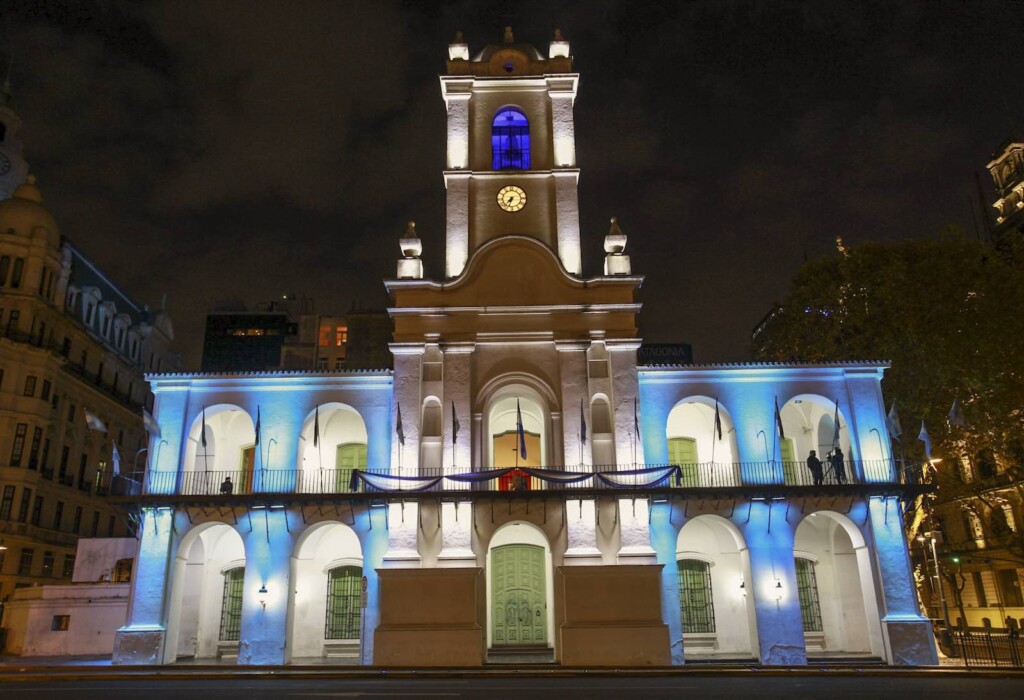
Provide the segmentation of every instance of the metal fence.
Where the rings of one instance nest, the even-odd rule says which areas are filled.
[[[1024,667],[1024,644],[1018,635],[1008,631],[965,631],[953,630],[952,635],[952,642],[947,652],[949,657],[960,659],[966,667],[993,667],[1016,668]]]
[[[712,489],[780,485],[816,488],[811,474],[803,462],[743,462],[739,463],[699,463],[678,465],[680,478],[671,477],[658,481],[652,479],[651,470],[668,468],[673,465],[598,465],[593,467],[574,465],[542,470],[552,474],[569,473],[600,473],[616,479],[614,487],[594,476],[561,484],[520,470],[493,470],[493,477],[487,478],[487,471],[472,472],[476,478],[470,483],[439,477],[472,473],[469,469],[432,469],[398,468],[387,470],[359,470],[370,477],[396,477],[419,481],[439,479],[436,484],[422,487],[415,483],[401,484],[397,478],[391,484],[375,488],[364,483],[355,485],[357,491],[421,490],[451,492],[466,490],[479,491],[570,491],[578,489],[671,487],[681,489]],[[114,495],[126,496],[148,494],[213,495],[228,494],[339,494],[352,492],[352,469],[278,470],[239,470],[228,471],[159,471],[116,477],[111,488]],[[902,482],[888,460],[847,462],[845,478],[831,471],[825,473],[822,486],[838,486],[852,484]]]

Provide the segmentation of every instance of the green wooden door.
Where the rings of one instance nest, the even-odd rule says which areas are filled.
[[[350,481],[353,469],[366,469],[367,445],[360,443],[348,443],[337,446],[336,465],[336,492],[346,492],[350,490]]]
[[[677,437],[668,439],[669,457],[670,464],[679,465],[682,471],[682,487],[694,487],[699,486],[696,439],[688,437]]]
[[[797,484],[797,469],[798,465],[795,450],[795,446],[794,441],[790,438],[783,438],[780,443],[780,448],[783,470],[783,479],[786,484]]]
[[[544,549],[537,545],[513,544],[494,548],[491,553],[492,605],[493,646],[536,645],[546,645],[547,618],[546,611],[546,586]]]

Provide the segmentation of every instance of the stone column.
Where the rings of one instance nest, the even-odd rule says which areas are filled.
[[[790,665],[807,663],[793,549],[795,532],[793,526],[785,520],[786,501],[756,500],[749,503],[749,520],[741,512],[735,517],[747,543],[750,557],[750,580],[744,582],[749,600],[753,599],[757,628],[760,660],[763,665]]]
[[[870,497],[868,503],[872,541],[877,567],[876,575],[882,595],[883,614],[882,623],[887,641],[887,662],[896,665],[936,665],[938,661],[934,637],[929,620],[922,616],[918,607],[911,565],[902,527],[903,514],[898,497]]]
[[[567,548],[563,556],[563,565],[567,566],[590,565],[598,565],[602,563],[602,552],[597,548],[596,504],[594,499],[585,499],[573,500],[567,499],[564,504],[566,510]]]
[[[294,544],[294,537],[285,521],[289,514],[286,509],[265,507],[251,513],[251,530],[241,525],[238,527],[245,546],[245,568],[238,661],[239,665],[284,664],[287,660],[286,655],[288,592],[291,585],[290,565]]]
[[[636,365],[636,353],[641,343],[636,340],[608,340],[607,345],[609,355],[612,383],[612,407],[614,420],[616,460],[620,466],[627,463],[635,463],[641,467],[645,464],[644,451],[642,441],[637,438],[634,420],[635,415],[639,420],[639,394],[638,373]],[[633,414],[635,406],[637,413]]]
[[[443,444],[442,463],[445,473],[452,473],[456,471],[468,471],[472,462],[472,445],[470,389],[471,379],[471,358],[474,347],[474,343],[453,343],[442,346],[444,361],[444,401],[442,405]],[[453,435],[452,407],[453,403],[459,428],[457,438],[454,442],[454,460],[452,455]]]
[[[438,566],[447,568],[476,566],[476,556],[472,549],[472,520],[474,516],[474,508],[471,502],[456,503],[446,502],[441,504],[441,531],[442,547],[438,557]]]
[[[618,499],[617,505],[618,509],[621,545],[618,555],[618,563],[623,564],[655,564],[657,559],[655,551],[651,546],[651,536],[649,522],[649,504],[646,498]]]
[[[164,645],[166,637],[166,621],[164,617],[165,597],[170,591],[170,587],[175,545],[173,533],[173,510],[169,508],[151,509],[142,510],[143,519],[139,546],[131,588],[126,624],[117,630],[113,655],[113,664],[160,664],[166,662]]]
[[[587,380],[587,362],[586,349],[590,343],[574,341],[556,341],[556,349],[558,350],[559,372],[561,380],[562,435],[553,435],[553,440],[561,439],[564,466],[568,469],[571,464],[576,469],[581,464],[592,464],[589,445],[580,445],[581,428],[580,407],[582,402],[586,415],[589,415],[589,394]]]
[[[424,352],[424,345],[420,343],[392,343],[390,347],[394,362],[392,403],[395,416],[391,419],[397,422],[397,411],[401,408],[405,446],[401,445],[396,436],[392,441],[391,467],[394,472],[400,468],[406,474],[414,474],[419,467],[420,418],[421,414],[420,397],[421,359]]]
[[[663,501],[651,505],[651,545],[655,551],[657,563],[662,565],[660,581],[661,591],[662,618],[668,629],[670,644],[671,665],[682,665],[684,661],[679,593],[679,579],[676,553],[678,539],[679,527],[669,522],[673,511],[671,504]]]

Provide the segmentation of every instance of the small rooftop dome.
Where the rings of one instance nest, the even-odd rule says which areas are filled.
[[[50,240],[53,245],[59,245],[59,230],[56,221],[50,213],[42,204],[43,198],[40,190],[37,186],[33,175],[29,175],[26,181],[15,190],[11,198],[0,202],[0,234],[12,232],[18,235],[29,238],[38,227],[48,230]]]

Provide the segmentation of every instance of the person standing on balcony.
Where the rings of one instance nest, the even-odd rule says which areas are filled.
[[[807,467],[811,473],[814,485],[821,485],[823,482],[823,469],[822,462],[817,458],[815,450],[811,450],[807,459]]]
[[[832,465],[836,480],[838,484],[846,484],[846,479],[843,451],[837,446],[832,457]]]
[[[220,486],[220,493],[229,495],[233,493],[233,483],[230,476],[227,476]]]

